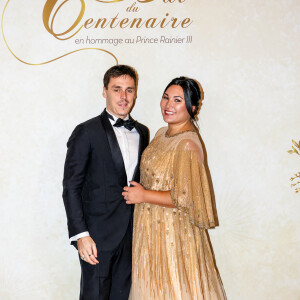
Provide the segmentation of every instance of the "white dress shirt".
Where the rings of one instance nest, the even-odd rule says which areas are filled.
[[[139,144],[140,138],[139,134],[135,127],[131,131],[122,126],[123,127],[115,127],[113,126],[118,118],[111,113],[107,112],[115,119],[113,120],[109,118],[114,131],[121,151],[127,176],[128,185],[129,187],[129,181],[131,181],[133,177],[138,161]],[[70,241],[76,241],[80,238],[87,236],[89,236],[89,232],[87,231],[78,234],[70,238]],[[123,119],[125,120],[130,119],[128,115]]]

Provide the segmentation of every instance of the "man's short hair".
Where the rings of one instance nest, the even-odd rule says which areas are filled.
[[[137,85],[137,73],[135,69],[127,65],[116,65],[107,70],[104,76],[103,81],[104,86],[107,90],[109,82],[111,78],[114,78],[127,75],[134,79],[135,85],[136,87]]]

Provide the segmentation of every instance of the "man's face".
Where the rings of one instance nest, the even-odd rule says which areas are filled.
[[[103,89],[103,97],[106,98],[106,106],[107,110],[117,117],[123,119],[127,116],[131,109],[134,103],[136,92],[134,79],[128,75],[124,75],[119,77],[111,78],[110,79],[107,90],[104,86]]]

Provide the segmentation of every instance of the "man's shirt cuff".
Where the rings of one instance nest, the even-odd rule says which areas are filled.
[[[90,236],[88,231],[84,232],[83,232],[71,237],[70,240],[70,242],[75,241],[76,241],[80,238],[88,236]]]

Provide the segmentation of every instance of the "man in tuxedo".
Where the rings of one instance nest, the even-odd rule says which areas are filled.
[[[127,205],[122,195],[123,187],[129,185],[130,180],[139,181],[139,166],[142,153],[149,141],[149,132],[145,126],[133,120],[129,115],[136,99],[137,77],[134,69],[125,65],[118,65],[109,69],[105,74],[103,80],[103,95],[106,100],[106,109],[98,116],[78,125],[74,130],[67,143],[68,149],[65,163],[63,185],[63,198],[67,216],[70,241],[78,250],[81,267],[81,277],[80,300],[127,300],[129,295],[131,280],[131,259],[133,206]]]

